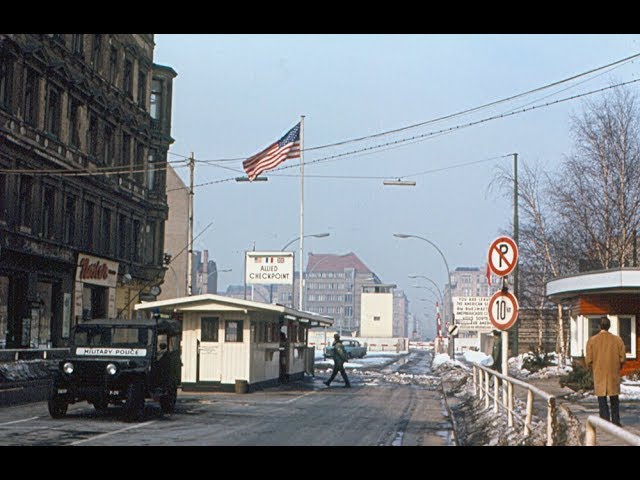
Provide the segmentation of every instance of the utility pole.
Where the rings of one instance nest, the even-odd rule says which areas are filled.
[[[190,180],[189,189],[188,212],[188,247],[187,251],[188,255],[187,262],[187,295],[192,296],[192,287],[193,253],[192,249],[193,237],[193,200],[194,194],[193,190],[194,184],[194,174],[195,162],[193,153],[192,151],[189,160]]]
[[[513,168],[514,173],[513,222],[513,239],[516,245],[518,245],[519,236],[518,211],[519,196],[518,191],[518,171],[517,166],[518,154],[513,152],[514,160]],[[518,322],[516,322],[512,329],[512,350],[514,355],[518,356]],[[518,281],[519,277],[518,272],[519,268],[517,263],[513,271],[513,294],[517,299],[519,294]]]

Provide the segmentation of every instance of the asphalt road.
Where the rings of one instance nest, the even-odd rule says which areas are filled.
[[[63,419],[52,419],[47,412],[46,401],[0,407],[0,445],[9,445],[174,446],[407,446],[452,444],[452,431],[438,377],[432,375],[430,369],[432,352],[414,351],[390,364],[348,371],[353,388],[343,388],[340,377],[328,388],[322,383],[331,372],[317,368],[315,377],[307,377],[302,381],[246,394],[180,392],[175,414],[162,415],[158,404],[147,402],[145,421],[138,423],[124,423],[117,407],[112,407],[105,413],[98,413],[86,402],[70,405],[68,413]]]

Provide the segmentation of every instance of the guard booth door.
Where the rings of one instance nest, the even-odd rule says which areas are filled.
[[[198,342],[197,355],[197,381],[202,382],[220,382],[222,377],[221,354],[221,346],[219,342],[219,317],[201,317],[200,322],[200,327],[201,337]]]

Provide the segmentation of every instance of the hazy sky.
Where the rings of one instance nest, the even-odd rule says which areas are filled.
[[[410,287],[417,282],[407,278],[407,274],[424,274],[443,286],[447,278],[444,263],[436,250],[426,241],[394,238],[392,233],[406,233],[425,237],[440,247],[451,269],[462,266],[484,267],[490,243],[508,226],[513,216],[512,199],[488,188],[501,164],[511,169],[515,152],[520,163],[538,163],[551,171],[572,149],[569,118],[582,110],[585,100],[601,97],[597,94],[491,120],[495,116],[553,102],[621,82],[638,80],[638,60],[487,108],[426,125],[329,148],[313,148],[408,127],[478,107],[560,81],[640,52],[640,35],[463,35],[337,34],[315,35],[157,34],[154,62],[172,67],[179,74],[174,81],[172,135],[175,139],[168,160],[176,162],[193,152],[196,159],[195,185],[195,204],[194,236],[213,223],[194,243],[194,249],[207,250],[220,269],[233,269],[219,274],[219,289],[242,283],[245,250],[276,250],[300,235],[300,172],[298,159],[283,163],[291,168],[266,173],[268,182],[240,183],[232,180],[244,174],[241,161],[265,148],[293,127],[304,114],[304,234],[330,232],[328,238],[304,238],[305,266],[308,253],[355,254],[386,283],[395,283],[408,294],[412,311],[423,317],[426,303],[417,301],[427,291]],[[383,186],[383,179],[416,180],[415,187]],[[178,162],[178,173],[188,185],[188,167]],[[289,247],[299,255],[298,241]],[[323,161],[318,160],[346,153],[350,154]]]

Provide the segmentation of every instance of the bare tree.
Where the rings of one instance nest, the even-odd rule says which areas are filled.
[[[539,311],[539,340],[541,344],[542,312],[546,307],[545,284],[555,277],[583,270],[604,269],[635,265],[635,238],[640,222],[640,107],[637,97],[629,89],[618,89],[594,102],[585,103],[582,114],[570,118],[575,151],[566,157],[551,176],[539,168],[534,168],[525,163],[518,184],[518,198],[520,215],[519,242],[520,258],[518,267],[520,272],[519,303]],[[494,183],[509,195],[514,175],[503,168]],[[562,309],[558,307],[558,321],[560,354],[564,356]]]
[[[632,265],[635,233],[640,223],[640,184],[637,180],[640,173],[639,114],[637,97],[628,90],[618,89],[597,103],[588,103],[581,115],[572,118],[572,129],[574,138],[575,150],[562,164],[559,174],[550,183],[549,196],[560,224],[567,231],[571,231],[575,245],[592,268],[608,268]]]

